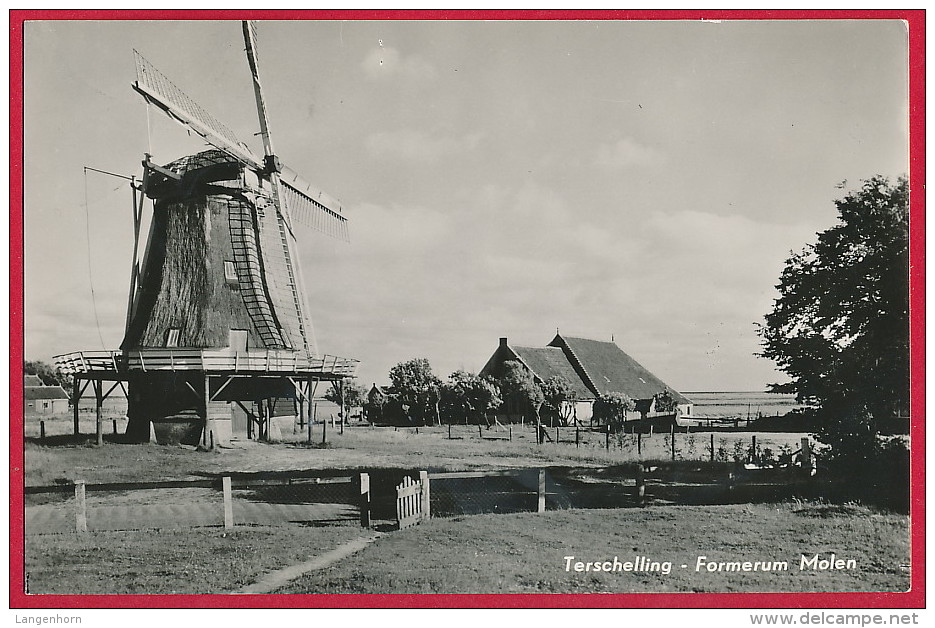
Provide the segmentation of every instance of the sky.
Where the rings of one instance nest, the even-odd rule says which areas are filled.
[[[518,346],[543,346],[560,334],[613,342],[670,385],[680,391],[761,390],[786,378],[760,357],[756,325],[770,309],[784,261],[836,222],[834,200],[876,173],[894,178],[908,171],[907,31],[898,21],[333,21],[259,22],[259,60],[274,142],[282,161],[342,203],[352,240],[345,244],[309,230],[299,234],[302,262],[319,351],[359,359],[360,384],[385,383],[393,364],[424,357],[443,380],[456,369],[479,371],[504,336]],[[160,164],[205,148],[204,142],[147,105],[129,86],[134,79],[133,48],[262,155],[250,78],[239,21],[41,22],[26,23],[24,59],[24,346],[26,359],[50,361],[56,353],[117,348],[123,336],[132,252],[131,194],[125,180],[84,169],[140,176],[144,151]]]

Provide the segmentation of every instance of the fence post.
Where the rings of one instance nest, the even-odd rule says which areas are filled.
[[[715,458],[715,442],[714,435],[715,434],[711,433],[710,438],[710,461],[713,462]]]
[[[87,514],[85,486],[85,481],[81,480],[76,480],[75,485],[76,513],[76,532],[87,532]]]
[[[214,440],[213,430],[212,430],[210,431],[209,432],[209,449],[213,451],[215,447]]]
[[[544,469],[540,469],[538,473],[538,499],[537,512],[545,512],[546,506],[546,475]]]
[[[635,494],[637,505],[642,506],[644,505],[645,497],[645,485],[644,468],[641,463],[637,465],[635,479]]]
[[[513,440],[513,425],[514,424],[510,423],[510,442],[514,441]]]
[[[448,428],[448,437],[449,441],[452,437],[451,436],[451,424],[449,421]]]
[[[641,446],[642,426],[637,426],[637,444],[638,456],[641,456],[641,451],[642,447]]]
[[[610,448],[610,441],[611,427],[609,423],[608,423],[606,427],[605,434],[605,448],[608,452]]]
[[[359,504],[360,510],[360,523],[363,528],[370,528],[370,508],[371,502],[369,473],[361,473],[359,478],[360,494],[360,500]]]
[[[430,501],[430,480],[427,471],[422,470],[420,473],[421,495],[421,502],[422,520],[431,518]]]
[[[232,499],[231,480],[230,476],[223,476],[222,481],[223,504],[224,510],[224,525],[225,529],[231,529],[234,527],[232,503]]]
[[[45,444],[46,434],[45,425],[45,421],[41,419],[40,424],[40,441]]]
[[[579,447],[580,439],[579,428],[576,424],[575,438],[575,442],[576,448]]]
[[[559,428],[557,425],[555,428],[556,437],[555,441],[557,445],[560,441],[560,435]]]
[[[671,451],[671,459],[673,462],[676,458],[675,430],[675,423],[673,419],[670,429]]]
[[[322,445],[326,445],[326,442],[327,422],[323,418],[322,427]],[[316,406],[317,408],[317,403]]]
[[[801,451],[802,469],[806,476],[810,476],[813,465],[810,443],[808,437],[801,437]]]
[[[754,463],[758,463],[756,451],[756,436],[754,433],[751,437],[751,459],[750,461]]]
[[[112,419],[113,429],[113,434],[117,435],[116,434],[118,433],[117,426],[117,421],[116,419]]]
[[[478,423],[479,438],[483,439],[483,437],[482,426],[479,424]]]

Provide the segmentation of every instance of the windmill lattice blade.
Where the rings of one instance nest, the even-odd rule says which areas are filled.
[[[349,238],[346,217],[340,214],[340,205],[337,201],[326,194],[313,189],[288,168],[284,168],[280,176],[280,181],[286,206],[286,211],[291,220],[326,234],[337,239],[347,242]]]
[[[216,119],[182,91],[138,52],[134,50],[136,65],[137,81],[134,87],[148,100],[154,103],[218,148],[230,154],[235,158],[257,169],[262,169],[262,161],[240,142],[234,133],[225,125]]]

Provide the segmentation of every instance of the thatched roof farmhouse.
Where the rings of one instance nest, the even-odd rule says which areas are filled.
[[[501,377],[506,361],[519,361],[533,375],[538,383],[559,375],[569,381],[577,397],[574,413],[578,421],[590,421],[593,401],[612,392],[625,394],[636,401],[638,414],[634,419],[656,416],[655,402],[656,396],[667,391],[676,399],[679,414],[687,415],[691,414],[691,401],[666,384],[613,343],[565,336],[557,334],[546,347],[526,347],[509,345],[507,338],[500,338],[500,344],[481,371],[481,375]]]

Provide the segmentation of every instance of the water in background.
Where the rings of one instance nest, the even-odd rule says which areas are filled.
[[[796,403],[794,394],[755,392],[683,392],[682,394],[694,403],[691,413],[691,418],[738,418],[751,420],[761,417],[782,416],[794,409],[806,406]]]

